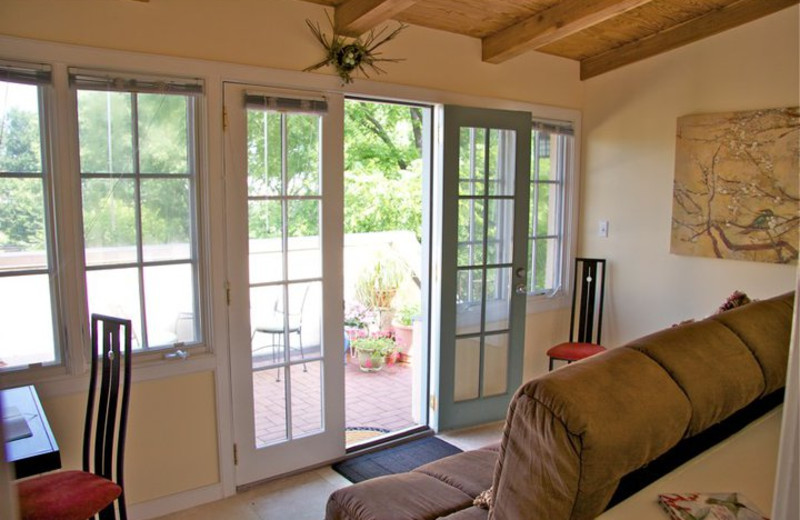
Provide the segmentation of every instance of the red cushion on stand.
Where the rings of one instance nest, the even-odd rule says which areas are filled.
[[[552,358],[568,361],[577,361],[602,352],[607,349],[600,345],[588,343],[579,343],[565,342],[552,347],[547,351],[547,355]]]
[[[20,481],[17,485],[21,515],[21,520],[84,520],[91,517],[114,501],[122,493],[122,488],[113,482],[88,472],[73,470],[56,472],[27,480]]]

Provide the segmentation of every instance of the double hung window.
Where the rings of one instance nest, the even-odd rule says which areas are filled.
[[[528,273],[528,293],[532,295],[552,295],[561,290],[566,275],[564,265],[567,257],[568,243],[566,224],[567,218],[567,185],[572,168],[573,148],[574,139],[572,126],[567,123],[558,123],[534,121],[531,141],[530,209],[528,243],[529,266]]]
[[[68,69],[69,83],[53,85],[49,67],[0,61],[0,370],[65,364],[65,360],[82,360],[81,341],[68,346],[67,338],[81,336],[68,328],[88,318],[84,310],[132,319],[134,327],[134,348],[140,351],[202,342],[198,214],[198,101],[203,91],[201,82]],[[57,115],[65,121],[59,128],[74,128],[78,132],[56,142],[52,123]],[[65,196],[60,190],[80,186],[80,197]],[[57,105],[54,100],[68,100],[71,93],[74,103]]]
[[[50,198],[52,175],[47,149],[48,135],[44,108],[51,86],[50,68],[10,62],[0,62],[0,296],[0,368],[59,363],[61,358],[55,324],[57,294],[55,261],[51,230],[52,216]]]
[[[196,155],[196,96],[202,91],[201,84],[138,77],[106,76],[89,71],[73,70],[69,77],[77,96],[84,253],[89,311],[129,318],[133,323],[135,349],[146,349],[178,343],[190,343],[198,340],[198,283],[196,215],[197,162]]]

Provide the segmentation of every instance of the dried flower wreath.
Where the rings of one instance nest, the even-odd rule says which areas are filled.
[[[360,37],[348,43],[346,37],[337,33],[333,21],[328,17],[333,32],[330,41],[318,25],[307,19],[307,24],[316,38],[320,42],[327,52],[325,59],[303,70],[312,71],[331,64],[345,85],[353,82],[353,74],[359,70],[365,77],[370,78],[365,67],[371,68],[377,74],[386,72],[375,64],[381,62],[399,62],[403,59],[381,58],[379,53],[375,52],[379,47],[395,38],[407,26],[402,24],[385,36],[381,37],[387,30],[386,25],[376,33],[374,29],[365,34],[363,41]]]

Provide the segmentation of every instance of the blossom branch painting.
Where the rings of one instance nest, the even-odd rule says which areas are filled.
[[[800,215],[800,171],[798,164],[800,153],[800,110],[796,107],[684,116],[678,119],[672,219],[671,252],[677,254],[776,263],[797,263]]]

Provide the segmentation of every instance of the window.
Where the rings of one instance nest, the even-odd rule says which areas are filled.
[[[561,289],[567,248],[567,240],[565,236],[566,208],[566,182],[570,171],[574,140],[572,127],[568,124],[558,124],[534,121],[532,134],[531,159],[529,237],[528,252],[529,258],[528,283],[528,293],[534,295],[553,295]]]
[[[55,363],[60,361],[54,315],[56,296],[53,251],[50,229],[51,215],[49,197],[51,177],[45,143],[47,135],[42,106],[50,84],[50,72],[47,68],[0,61],[0,295],[0,314],[2,321],[0,328],[0,368]]]
[[[87,299],[89,311],[132,319],[135,350],[198,341],[198,286],[196,193],[197,179],[195,104],[201,85],[137,77],[108,77],[92,72],[72,70],[69,78],[76,91]]]
[[[69,68],[69,82],[53,83],[49,66],[0,61],[0,320],[0,370],[65,365],[73,360],[78,371],[83,357],[80,324],[88,319],[83,310],[133,319],[135,347],[139,350],[201,342],[197,201],[198,181],[198,100],[203,91],[201,82],[102,73]],[[65,136],[56,144],[50,122],[63,119],[60,129],[76,128],[78,134]],[[80,197],[73,200],[67,188],[80,182]],[[75,104],[56,104],[73,92]]]

